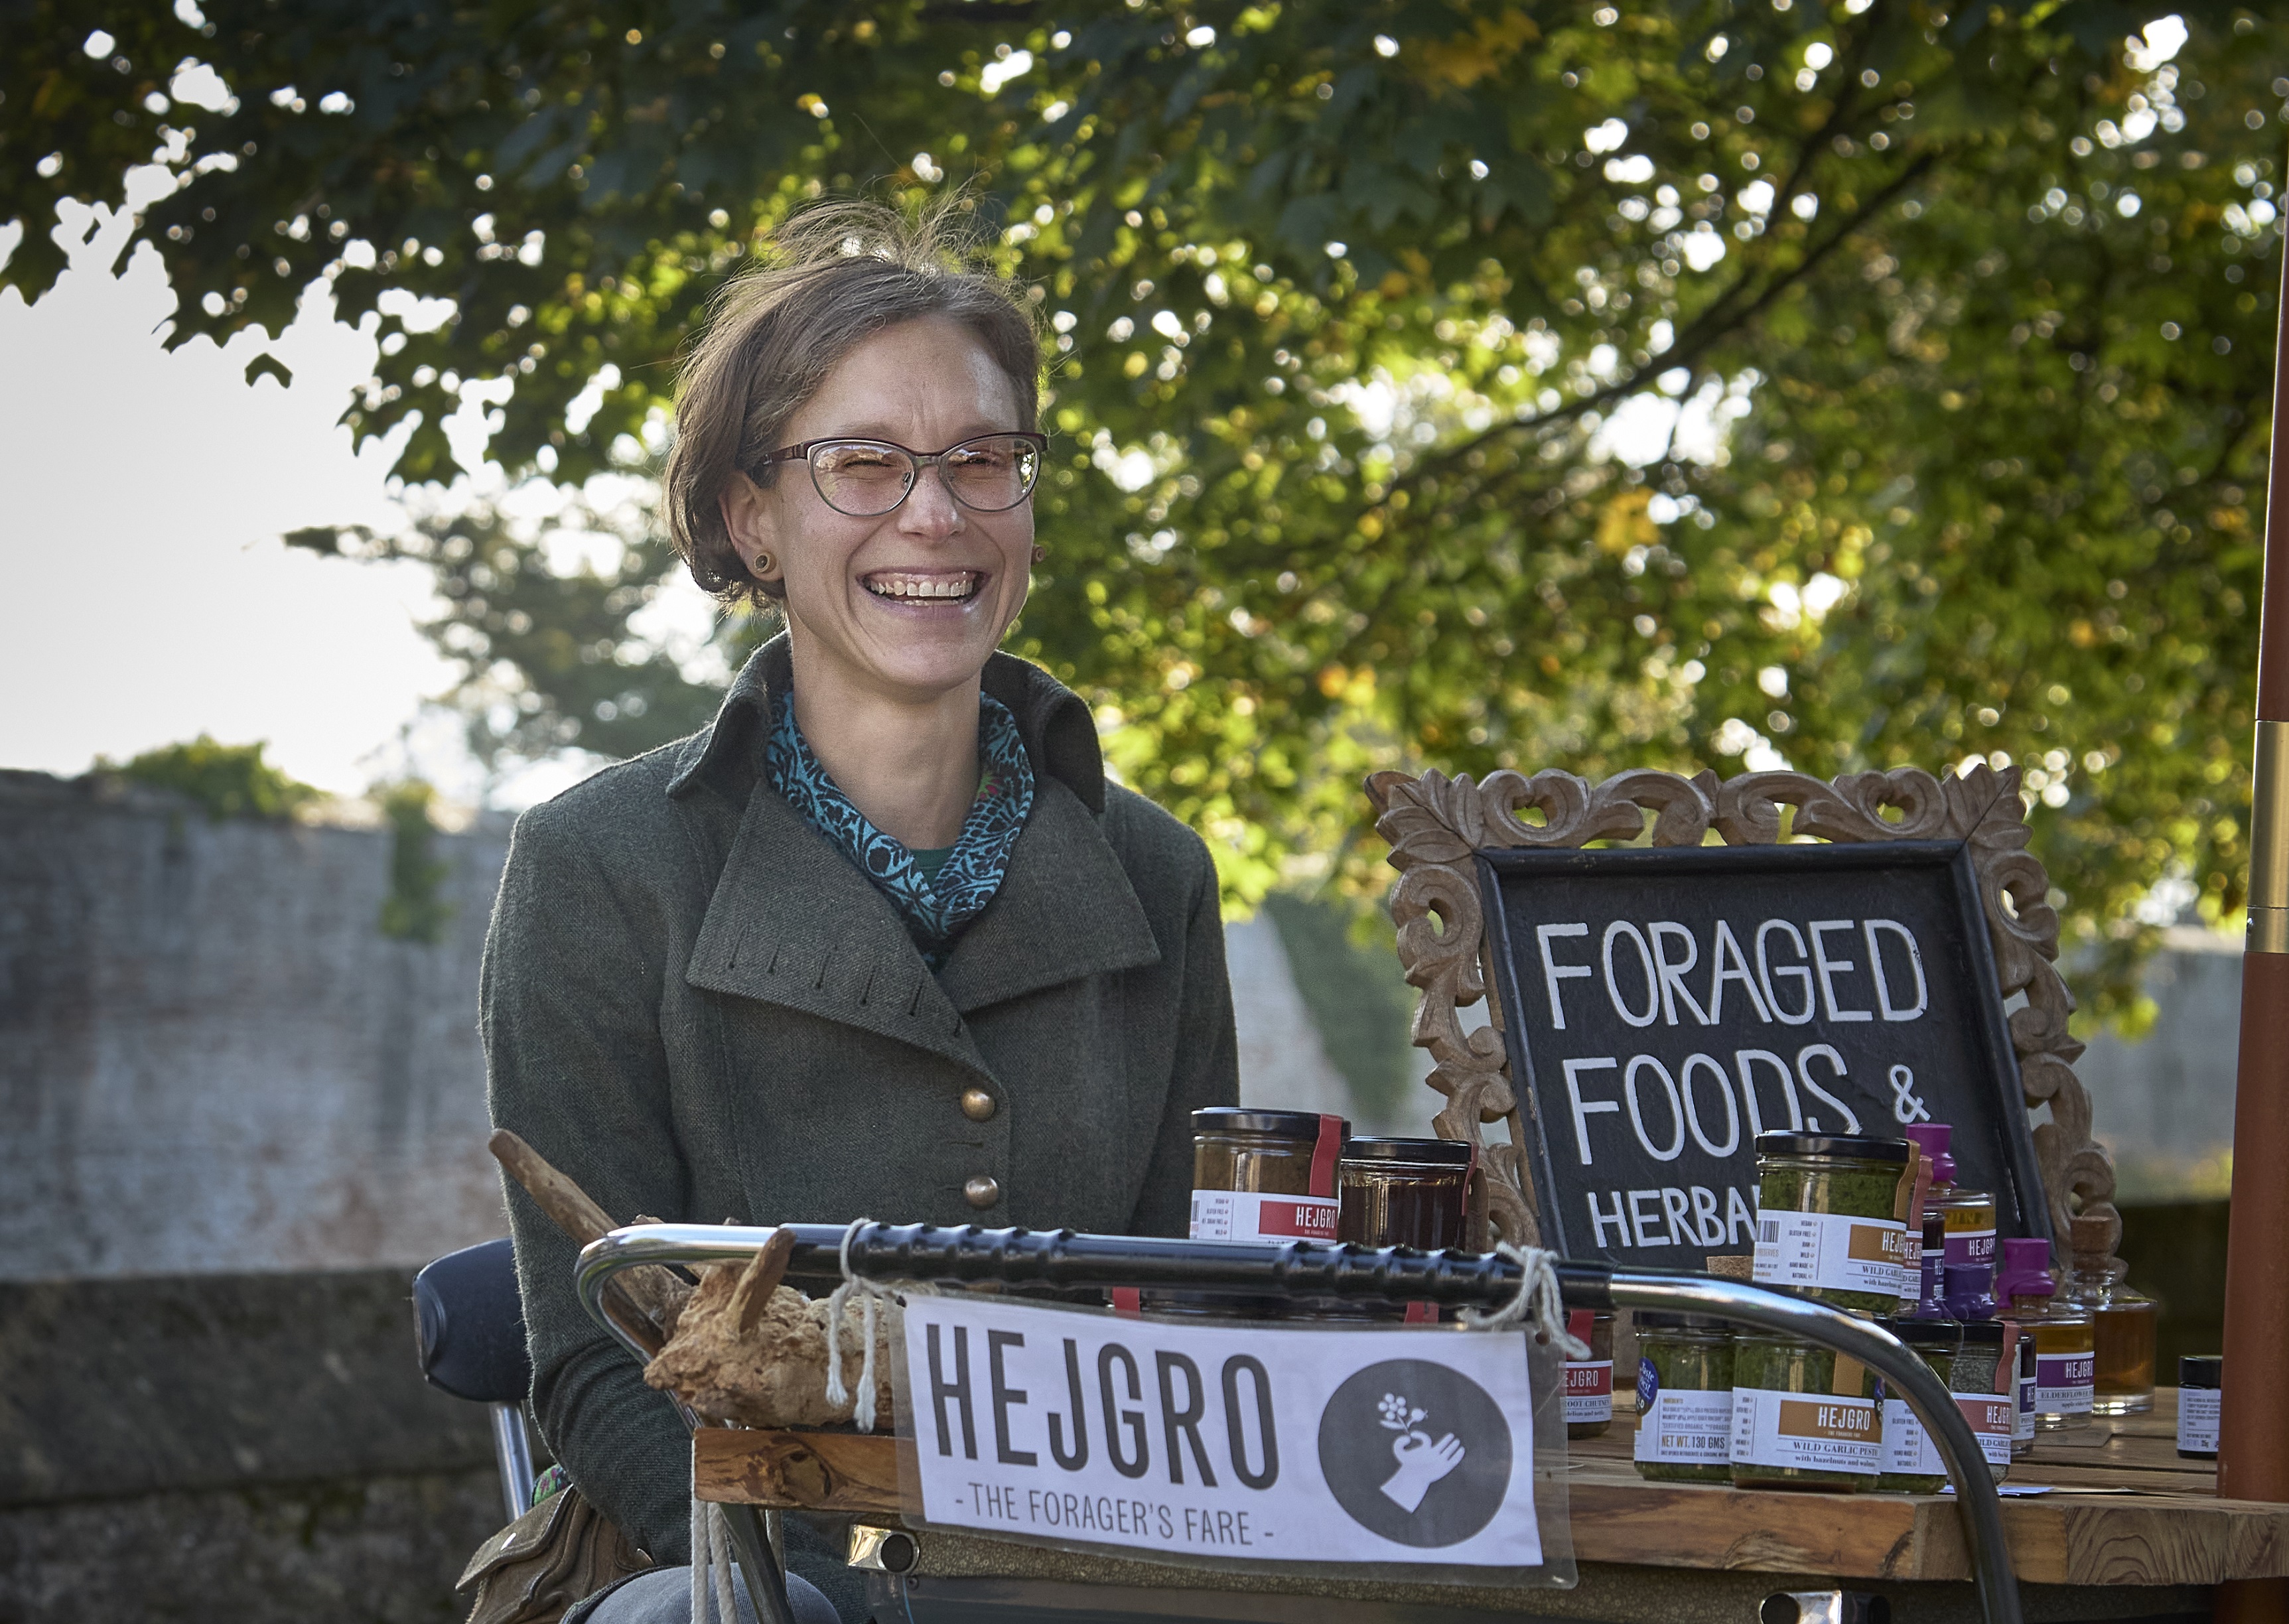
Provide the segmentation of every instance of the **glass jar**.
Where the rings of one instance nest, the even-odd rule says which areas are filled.
[[[1943,1264],[1982,1264],[1993,1267],[1997,1251],[1997,1203],[1992,1193],[1954,1187],[1940,1202],[1945,1233]]]
[[[1963,1345],[1955,1358],[1950,1381],[1958,1409],[1977,1439],[1993,1479],[1999,1483],[2008,1475],[2016,1418],[2015,1371],[2004,1369],[2003,1354],[2009,1336],[2003,1323],[1992,1319],[1963,1324]]]
[[[1370,1247],[1403,1246],[1432,1252],[1464,1245],[1467,1183],[1474,1158],[1473,1147],[1458,1140],[1363,1137],[1350,1138],[1344,1146],[1338,1171],[1338,1238]]]
[[[1753,1279],[1847,1311],[1890,1315],[1898,1308],[1908,1208],[1912,1200],[1917,1152],[1906,1140],[1775,1132],[1759,1134],[1755,1141],[1759,1190]]]
[[[2031,1332],[2013,1321],[2006,1322],[2007,1355],[2013,1370],[2014,1423],[2012,1453],[2014,1460],[2030,1457],[2034,1447],[2036,1408],[2035,1397],[2038,1366],[2037,1349]]]
[[[2089,1317],[2050,1294],[2037,1294],[2022,1288],[2013,1299],[2014,1311],[2035,1346],[2034,1425],[2038,1432],[2076,1429],[2087,1426],[2091,1421],[2094,1359],[2093,1326]]]
[[[2183,1458],[2214,1461],[2218,1454],[2222,1359],[2219,1355],[2182,1356],[2179,1362],[2179,1411],[2177,1425],[2177,1453]]]
[[[1222,1107],[1193,1111],[1194,1166],[1190,1236],[1193,1239],[1232,1240],[1280,1239],[1335,1240],[1337,1228],[1336,1167],[1348,1124],[1339,1117],[1273,1110]]]
[[[2093,1322],[2094,1354],[2093,1409],[2095,1414],[2114,1415],[2146,1413],[2153,1409],[2159,1304],[2126,1284],[2127,1264],[2111,1256],[2118,1222],[2097,1214],[2083,1214],[2072,1222],[2073,1260],[2062,1296],[2089,1315]]]
[[[1729,1483],[1734,1339],[1727,1321],[1698,1316],[1642,1310],[1635,1315],[1639,1352],[1637,1395],[1639,1421],[1633,1445],[1633,1459],[1639,1477],[1654,1481]]]
[[[1786,1335],[1743,1330],[1736,1335],[1734,1351],[1734,1399],[1730,1479],[1735,1486],[1851,1492],[1873,1489],[1883,1465],[1879,1382],[1873,1370],[1852,1358]]]
[[[1588,1357],[1578,1360],[1569,1356],[1565,1361],[1562,1406],[1569,1440],[1600,1437],[1609,1429],[1613,1415],[1612,1386],[1615,1316],[1573,1310],[1567,1315],[1567,1331],[1574,1338],[1589,1345]]]
[[[1879,1492],[1922,1494],[1936,1493],[1947,1482],[1946,1469],[1926,1428],[1905,1399],[1887,1394],[1882,1401],[1881,1421],[1884,1468],[1875,1485]],[[1951,1391],[1955,1363],[1963,1345],[1963,1326],[1950,1320],[1894,1319],[1878,1323],[1904,1342]]]

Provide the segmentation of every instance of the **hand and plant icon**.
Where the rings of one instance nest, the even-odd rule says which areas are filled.
[[[1428,1412],[1412,1405],[1405,1396],[1385,1393],[1378,1403],[1379,1425],[1400,1434],[1392,1442],[1392,1453],[1399,1463],[1397,1471],[1381,1485],[1381,1493],[1410,1515],[1417,1509],[1430,1487],[1453,1472],[1461,1463],[1467,1451],[1450,1432],[1434,1442],[1429,1432],[1419,1427]]]

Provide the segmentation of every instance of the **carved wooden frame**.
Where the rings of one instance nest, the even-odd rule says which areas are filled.
[[[1422,992],[1410,1036],[1434,1061],[1428,1083],[1448,1101],[1433,1119],[1437,1134],[1479,1146],[1487,1219],[1496,1238],[1538,1245],[1539,1227],[1519,1095],[1510,1077],[1499,1000],[1488,999],[1492,1023],[1465,1033],[1458,1012],[1487,996],[1490,955],[1472,853],[1483,848],[1579,848],[1599,840],[1633,841],[1647,832],[1655,847],[1698,847],[1712,828],[1727,846],[1780,843],[1785,807],[1795,808],[1789,833],[1837,842],[1956,839],[1968,843],[2004,999],[2023,991],[2029,1002],[2008,1018],[2026,1108],[2051,1108],[2031,1132],[2057,1256],[2065,1257],[2076,1211],[2108,1219],[2110,1255],[2120,1234],[2112,1159],[2091,1137],[2092,1104],[2071,1063],[2085,1049],[2067,1031],[2073,1000],[2055,967],[2059,927],[2044,866],[2029,851],[2018,770],[1977,767],[1966,777],[1908,768],[1847,775],[1830,783],[1794,771],[1751,772],[1723,782],[1706,769],[1691,778],[1648,768],[1624,772],[1597,784],[1554,768],[1528,776],[1505,768],[1476,784],[1466,775],[1376,773],[1366,788],[1400,879],[1392,903],[1406,980]],[[1487,1144],[1481,1128],[1504,1121],[1510,1142]],[[1519,814],[1537,808],[1545,821],[1535,826]]]

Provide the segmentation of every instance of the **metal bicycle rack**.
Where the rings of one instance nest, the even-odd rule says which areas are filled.
[[[849,1240],[849,1269],[868,1279],[950,1286],[992,1283],[1009,1294],[1059,1295],[1118,1288],[1171,1289],[1243,1296],[1289,1295],[1368,1302],[1426,1301],[1443,1307],[1492,1307],[1513,1301],[1522,1284],[1519,1266],[1494,1254],[1433,1253],[1315,1242],[1208,1242],[1007,1229],[872,1223]],[[1559,1262],[1555,1270],[1568,1309],[1643,1309],[1706,1315],[1789,1334],[1863,1362],[1910,1404],[1930,1434],[1957,1493],[1983,1615],[1990,1624],[2021,1624],[2022,1612],[1994,1483],[1978,1442],[1947,1389],[1921,1359],[1886,1330],[1835,1310],[1737,1282],[1683,1271],[1621,1269],[1602,1263]],[[584,1308],[642,1361],[642,1344],[611,1316],[602,1293],[614,1273],[641,1264],[746,1263],[777,1230],[763,1227],[658,1224],[620,1229],[593,1242],[581,1254],[576,1280]],[[724,1506],[739,1569],[763,1624],[793,1624],[779,1565],[754,1506]],[[796,1238],[785,1277],[788,1284],[826,1289],[840,1283],[846,1225],[786,1224]]]

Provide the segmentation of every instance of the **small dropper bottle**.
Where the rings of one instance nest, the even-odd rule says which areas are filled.
[[[2005,1240],[2006,1268],[1998,1294],[2007,1297],[2011,1318],[2033,1336],[2036,1349],[2035,1425],[2038,1432],[2078,1429],[2089,1425],[2094,1402],[2094,1345],[2093,1320],[2080,1306],[2061,1296],[2048,1268],[2050,1244],[2038,1238]]]
[[[2094,1325],[2095,1413],[2102,1414],[2140,1413],[2153,1407],[2159,1304],[2126,1283],[2127,1264],[2112,1256],[2119,1222],[2095,1213],[2076,1216],[2072,1223],[2073,1264],[2063,1296],[2090,1314]]]

